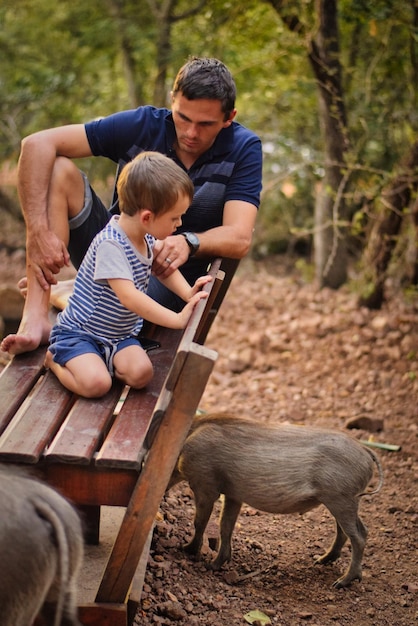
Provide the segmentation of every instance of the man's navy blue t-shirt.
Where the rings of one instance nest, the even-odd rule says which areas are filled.
[[[182,225],[178,232],[190,231],[198,233],[222,225],[224,203],[230,200],[241,200],[259,207],[262,175],[262,152],[260,139],[251,131],[234,121],[230,126],[221,130],[210,149],[198,158],[191,168],[187,172],[193,182],[195,190],[192,203],[182,219]],[[159,152],[173,159],[184,169],[184,165],[178,160],[174,148],[176,137],[175,128],[171,113],[168,109],[143,106],[134,110],[124,111],[87,123],[85,127],[87,136],[93,155],[106,157],[123,165],[141,152],[150,150]],[[200,275],[201,268],[196,268],[196,276]]]
[[[258,207],[260,202],[262,155],[260,139],[253,133],[234,121],[229,127],[221,130],[212,147],[195,162],[188,172],[195,186],[195,192],[192,204],[185,215],[182,230],[201,232],[222,224],[223,205],[229,200],[243,200]],[[170,110],[145,106],[134,110],[120,112],[86,124],[85,128],[92,152],[96,156],[105,156],[116,162],[127,162],[142,151],[151,150],[167,155],[184,167],[177,159],[173,146],[176,138],[175,129]]]

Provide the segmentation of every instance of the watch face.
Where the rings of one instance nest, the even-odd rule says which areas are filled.
[[[190,249],[190,254],[191,256],[195,254],[199,248],[200,244],[200,242],[198,236],[194,233],[190,232],[185,232],[181,234],[185,237]]]
[[[198,236],[193,233],[187,233],[187,241],[195,248],[199,247],[200,242],[199,241]]]

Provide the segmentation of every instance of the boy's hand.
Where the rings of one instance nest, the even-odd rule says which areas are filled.
[[[196,294],[201,291],[201,290],[204,286],[206,284],[212,281],[212,277],[210,275],[206,275],[198,278],[191,289],[190,296],[188,300],[189,301]]]
[[[197,304],[200,300],[208,297],[208,293],[203,291],[199,291],[193,295],[188,302],[184,307],[178,314],[180,322],[180,328],[185,328],[194,309]]]

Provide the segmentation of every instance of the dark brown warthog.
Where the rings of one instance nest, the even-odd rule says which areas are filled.
[[[336,588],[348,586],[353,580],[362,578],[362,559],[368,531],[358,515],[359,497],[363,495],[372,477],[374,464],[378,466],[380,482],[374,493],[380,490],[383,481],[381,463],[372,451],[343,433],[302,426],[283,425],[274,427],[225,414],[215,414],[196,419],[187,438],[170,482],[169,488],[181,479],[187,480],[194,493],[196,509],[194,525],[195,531],[193,539],[185,548],[191,554],[199,555],[204,532],[216,500],[224,493],[224,499],[220,527],[220,548],[211,568],[218,569],[231,558],[231,535],[243,502],[260,510],[277,514],[303,513],[322,504],[326,506],[336,520],[336,536],[330,549],[315,562],[323,564],[334,561],[340,556],[342,547],[349,537],[352,550],[351,563],[344,575],[333,583]]]

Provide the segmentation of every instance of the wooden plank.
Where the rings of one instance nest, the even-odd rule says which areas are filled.
[[[131,470],[99,469],[94,466],[80,466],[68,464],[56,464],[42,463],[37,465],[39,476],[76,504],[91,506],[99,505],[120,506],[127,506],[138,477],[138,472]]]
[[[179,349],[187,348],[189,344],[195,340],[196,334],[202,322],[209,314],[214,297],[210,297],[213,290],[215,296],[222,282],[222,274],[219,273],[221,259],[217,257],[212,263],[208,273],[212,276],[212,281],[205,285],[202,290],[208,293],[208,298],[200,300],[194,309],[186,328],[183,334]]]
[[[135,573],[129,595],[129,601],[133,606],[138,607],[141,600],[143,587],[145,579],[146,570],[148,563],[149,554],[153,536],[154,529],[154,525],[153,525],[147,537],[145,545],[140,558],[138,566]]]
[[[194,332],[193,339],[196,343],[203,344],[206,337],[214,315],[215,313],[213,307],[217,295],[221,287],[226,274],[222,270],[218,270],[213,283],[204,312]]]
[[[21,355],[15,356],[4,369],[0,376],[0,434],[4,431],[10,420],[21,405],[43,372],[43,365],[46,348],[44,347],[37,350]]]
[[[73,400],[72,393],[65,389],[51,372],[47,371],[38,383],[32,394],[30,401],[24,404],[19,412],[3,433],[0,439],[0,461],[9,461],[27,463],[36,463],[42,455],[45,448],[54,437],[71,405]]]
[[[89,464],[94,454],[100,447],[108,432],[114,417],[114,411],[125,385],[115,380],[110,391],[100,399],[89,399],[78,397],[46,453],[45,458],[51,462],[75,463],[83,465]]]
[[[126,399],[109,432],[96,458],[96,465],[106,467],[140,469],[142,458],[140,454],[153,412],[168,372],[172,364],[180,336],[174,333],[161,333],[157,336],[162,346],[148,354],[154,365],[154,377],[146,388],[141,390],[130,389]]]
[[[141,556],[143,552],[161,500],[192,421],[217,356],[216,352],[193,343],[186,357],[182,371],[174,388],[170,402],[165,412],[164,418],[157,432],[152,446],[147,456],[126,512],[96,597],[96,602],[125,602]]]
[[[234,259],[225,257],[221,259],[220,270],[223,274],[223,281],[217,293],[210,312],[203,328],[199,330],[199,334],[195,340],[197,343],[204,344],[206,340],[207,336],[220,308],[239,265],[240,261],[239,259]]]
[[[100,604],[92,604],[82,605],[78,607],[78,616],[81,622],[85,626],[128,626],[127,609],[127,604],[108,603]]]

